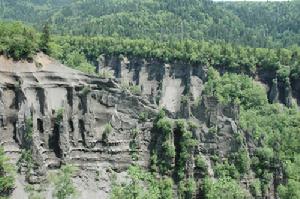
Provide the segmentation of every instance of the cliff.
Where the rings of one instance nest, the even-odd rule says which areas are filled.
[[[206,97],[202,92],[206,76],[206,67],[190,67],[183,63],[165,64],[154,60],[136,59],[130,59],[123,57],[100,58],[98,69],[100,77],[84,74],[66,67],[54,60],[43,54],[38,54],[32,62],[15,62],[0,56],[0,144],[14,163],[20,162],[22,151],[28,149],[32,150],[33,168],[26,173],[27,164],[21,164],[16,188],[13,194],[13,198],[27,198],[24,188],[27,184],[42,185],[48,173],[59,168],[63,164],[71,164],[80,168],[73,180],[77,187],[81,198],[107,198],[111,187],[111,176],[116,174],[118,179],[123,179],[130,164],[135,163],[146,169],[150,168],[150,152],[160,147],[159,136],[154,130],[155,118],[160,108],[165,108],[168,117],[172,120],[182,118],[196,125],[192,131],[193,137],[196,141],[196,146],[185,166],[185,172],[196,179],[197,183],[201,184],[203,177],[196,169],[194,158],[198,156],[204,157],[208,170],[208,175],[214,177],[214,156],[221,160],[229,158],[233,153],[237,153],[242,148],[247,151],[248,157],[254,153],[255,145],[250,135],[238,128],[239,107],[233,105],[229,106],[222,105],[213,97]],[[180,149],[180,137],[175,128],[171,135],[172,144],[178,153],[172,161],[176,164]],[[251,172],[242,178],[240,183],[249,194],[249,187],[255,175]],[[268,186],[266,198],[275,198],[273,177]],[[47,198],[51,198],[51,188],[43,188],[42,192]],[[133,140],[137,143],[137,147],[133,148],[129,145]],[[101,78],[110,73],[116,78]],[[30,127],[32,133],[28,138],[27,134]],[[138,132],[136,137],[132,135],[134,130]],[[195,196],[201,197],[201,189]],[[133,152],[139,156],[133,158]]]

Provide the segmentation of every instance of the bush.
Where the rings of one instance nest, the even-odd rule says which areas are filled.
[[[21,156],[17,163],[19,173],[24,165],[26,168],[25,173],[27,178],[29,177],[30,173],[32,170],[34,166],[34,161],[32,155],[32,151],[30,150],[25,150],[27,149],[23,150],[22,151]]]
[[[32,59],[33,55],[38,51],[38,39],[36,31],[30,27],[24,25],[18,22],[10,23],[12,22],[0,22],[0,54],[3,54],[16,60],[25,59]]]
[[[197,169],[202,172],[202,173],[207,174],[208,170],[207,172],[208,167],[206,163],[204,158],[200,155],[198,155],[197,157],[196,155],[195,162],[196,169]]]
[[[210,199],[243,199],[247,196],[245,192],[239,184],[234,180],[228,177],[224,177],[222,178],[221,178],[216,181],[210,180],[212,179],[207,178],[204,180],[203,189],[205,194],[205,198]]]
[[[166,118],[164,118],[160,119],[156,124],[156,126],[159,130],[160,129],[164,136],[167,136],[171,134],[172,130],[172,123],[170,119]]]
[[[249,155],[246,149],[240,149],[238,152],[233,155],[234,156],[234,160],[233,161],[235,166],[239,172],[239,173],[244,174],[248,172],[250,168],[250,162],[251,164],[250,160]]]
[[[165,199],[169,199],[173,198],[172,190],[173,186],[173,182],[170,178],[158,179],[153,175],[143,170],[137,166],[130,166],[128,170],[128,179],[125,183],[121,184],[118,183],[114,180],[112,183],[112,187],[110,195],[110,199],[127,199],[140,198],[140,199],[144,198],[159,199],[163,198]]]
[[[148,112],[141,112],[139,115],[139,121],[142,122],[146,122],[149,117],[149,116]]]
[[[108,138],[109,134],[111,134],[113,129],[110,123],[108,123],[107,125],[106,123],[102,136],[102,140],[107,143],[108,142]]]
[[[60,199],[74,198],[76,194],[76,189],[72,181],[72,174],[73,176],[77,169],[77,168],[73,166],[69,165],[65,165],[55,174],[49,176],[50,183],[51,182],[54,186],[53,197]]]
[[[0,197],[3,196],[8,196],[13,190],[15,186],[15,171],[13,165],[12,166],[9,162],[9,160],[6,156],[3,148],[1,146],[0,148]]]
[[[29,149],[30,148],[32,144],[33,134],[33,121],[31,117],[29,119],[28,117],[25,121],[25,129],[24,142],[23,144],[26,149]]]
[[[215,173],[215,176],[219,178],[223,178],[228,177],[235,179],[238,179],[239,177],[239,173],[233,164],[229,164],[226,160],[226,162],[222,164],[217,163],[214,169]]]
[[[264,106],[268,102],[267,99],[266,91],[263,87],[247,76],[243,75],[232,74],[226,73],[222,76],[219,75],[218,72],[211,68],[208,74],[208,81],[205,85],[205,93],[209,95],[213,95],[217,97],[223,104],[233,103],[241,105],[244,109],[256,108]]]
[[[92,74],[96,73],[95,72],[95,67],[93,66],[89,63],[84,55],[84,54],[81,53],[77,51],[72,51],[74,52],[69,53],[64,61],[65,64],[72,68],[76,69],[85,73]]]
[[[280,185],[278,188],[278,192],[281,199],[299,199],[300,197],[300,191],[299,186],[300,188],[300,182],[292,179],[285,185]]]
[[[180,181],[179,186],[179,193],[180,197],[178,198],[183,199],[189,199],[193,198],[194,193],[195,193],[197,188],[195,180],[191,178],[188,179]]]
[[[253,196],[256,198],[261,197],[261,184],[259,179],[255,179],[255,180],[251,182],[250,187],[250,192],[252,195]]]
[[[58,126],[61,122],[62,122],[63,118],[64,109],[62,108],[61,108],[55,111],[55,121]]]

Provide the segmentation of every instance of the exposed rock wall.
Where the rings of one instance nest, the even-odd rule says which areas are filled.
[[[122,178],[128,166],[134,162],[148,169],[150,165],[150,151],[153,146],[153,121],[160,108],[165,108],[169,117],[173,119],[184,118],[195,123],[197,127],[193,130],[193,136],[197,141],[196,149],[191,156],[200,155],[204,157],[208,166],[208,175],[214,176],[212,157],[217,156],[223,159],[228,158],[242,143],[251,156],[255,147],[250,136],[239,129],[237,122],[239,115],[239,108],[233,105],[227,106],[220,105],[216,98],[204,96],[202,92],[204,83],[206,79],[206,67],[192,67],[180,62],[172,64],[163,64],[154,60],[148,60],[135,58],[100,56],[99,61],[98,71],[110,71],[117,79],[107,79],[86,75],[66,67],[42,54],[38,54],[32,63],[24,62],[14,62],[0,56],[0,143],[13,162],[17,162],[26,143],[26,134],[28,130],[28,121],[32,121],[32,139],[30,145],[35,164],[34,171],[25,180],[32,184],[41,184],[49,171],[58,168],[63,164],[67,163],[75,165],[81,168],[74,179],[82,198],[107,198],[110,190],[110,178],[112,170],[117,172],[118,178]],[[187,162],[187,175],[195,176],[200,184],[202,179],[197,177],[194,162],[190,158]],[[135,95],[130,92],[130,88],[122,86],[126,83],[130,86],[140,86],[141,93]],[[133,131],[137,131],[137,148],[132,150],[130,146]],[[249,188],[253,175],[244,176],[244,187]],[[21,189],[18,184],[14,198],[26,198],[22,193]],[[24,186],[24,175],[21,175],[17,183]],[[171,143],[177,147],[175,132]],[[50,190],[45,190],[46,198],[51,198]],[[139,155],[137,159],[132,157],[133,150]],[[243,140],[236,140],[237,135],[242,135]],[[140,119],[145,112],[148,117]],[[110,131],[106,129],[108,125],[112,127]],[[270,194],[270,198],[275,198]]]
[[[135,96],[121,89],[113,80],[103,79],[86,75],[63,66],[43,55],[36,58],[44,67],[39,69],[32,63],[27,63],[27,68],[23,68],[16,63],[2,59],[0,65],[0,142],[13,162],[17,162],[20,157],[22,147],[25,143],[24,137],[26,133],[26,120],[32,120],[32,147],[34,160],[37,168],[28,180],[32,183],[38,183],[44,178],[48,169],[58,168],[63,163],[69,163],[87,169],[95,170],[100,167],[108,168],[118,171],[125,171],[132,162],[129,144],[132,139],[130,135],[133,128],[143,132],[138,135],[140,142],[138,164],[147,168],[149,164],[149,156],[148,147],[150,140],[150,132],[152,125],[150,121],[139,122],[139,114],[144,111],[153,116],[158,109],[140,96]],[[108,123],[113,127],[106,141],[103,140],[103,132]]]
[[[130,58],[122,56],[104,56],[103,54],[101,64],[99,64],[99,70],[110,71],[121,83],[130,83],[140,87],[143,95],[146,96],[160,106],[165,108],[176,117],[181,109],[181,100],[186,95],[191,95],[191,98],[195,100],[201,97],[203,86],[203,82],[206,78],[206,68],[202,66],[193,66],[182,62],[178,62],[170,64],[163,63],[156,60],[139,58]]]

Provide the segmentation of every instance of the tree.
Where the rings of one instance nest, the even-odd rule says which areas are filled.
[[[205,179],[203,188],[207,199],[242,199],[246,198],[246,193],[236,181],[230,178],[226,177],[225,178],[221,178],[216,181],[214,181],[208,178]]]
[[[5,155],[4,149],[1,146],[0,148],[0,199],[2,195],[3,196],[7,196],[13,191],[15,184],[15,175],[14,177],[15,172],[14,167],[10,164],[8,159]]]
[[[66,165],[62,167],[56,174],[50,175],[49,180],[50,178],[50,182],[52,182],[54,186],[54,189],[53,196],[58,199],[63,199],[74,198],[76,194],[76,189],[72,181],[72,175],[76,172],[77,168],[71,165]]]
[[[173,198],[173,182],[171,178],[165,177],[162,179],[157,179],[157,176],[145,171],[138,166],[130,166],[128,170],[128,179],[126,183],[118,184],[115,179],[113,179],[111,192],[110,199],[143,199],[147,198],[152,199],[169,199]]]
[[[49,23],[46,23],[43,28],[42,34],[40,40],[40,50],[45,53],[48,54],[50,53],[50,45],[49,47],[50,41],[50,28],[48,24]]]

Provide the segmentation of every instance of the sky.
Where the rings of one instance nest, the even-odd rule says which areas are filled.
[[[247,2],[252,1],[264,2],[271,1],[278,1],[276,2],[280,1],[278,2],[283,1],[290,1],[288,0],[212,0],[215,1],[229,1],[234,2],[234,1],[238,2],[242,2],[247,1]]]

